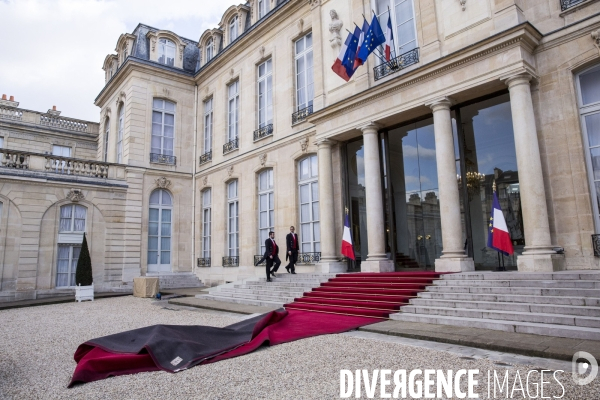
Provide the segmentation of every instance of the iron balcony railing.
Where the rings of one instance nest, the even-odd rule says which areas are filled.
[[[321,254],[320,252],[308,252],[306,253],[298,253],[298,260],[296,265],[305,265],[312,264],[320,262]],[[254,265],[257,266],[256,264],[263,258],[263,255],[254,255]],[[264,261],[260,265],[264,265]]]
[[[600,257],[600,234],[595,234],[590,236],[592,236],[592,241],[594,253],[595,258],[596,257]]]
[[[152,163],[156,163],[170,165],[176,165],[176,158],[175,156],[152,153],[150,155],[150,162]]]
[[[237,137],[229,142],[223,145],[223,154],[226,154],[230,152],[239,148],[239,140]]]
[[[257,141],[266,137],[271,136],[272,136],[273,132],[273,124],[268,124],[254,131],[254,141]]]
[[[309,105],[309,106],[298,111],[292,114],[292,124],[294,124],[305,120],[309,115],[313,113],[313,105]]]
[[[585,1],[587,0],[560,0],[561,6],[561,10],[564,11]]]
[[[208,258],[198,258],[197,261],[197,266],[200,267],[210,267],[211,265],[211,259],[210,257]]]
[[[202,165],[211,161],[212,159],[212,151],[209,151],[200,156],[199,161],[199,165]]]
[[[230,256],[228,257],[223,257],[222,260],[222,266],[225,267],[235,267],[239,266],[239,257],[237,256]]]
[[[416,48],[397,57],[374,68],[374,73],[375,81],[406,68],[419,62],[419,48]]]

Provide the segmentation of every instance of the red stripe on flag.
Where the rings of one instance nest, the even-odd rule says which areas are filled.
[[[493,234],[493,239],[492,243],[495,248],[511,255],[514,253],[512,242],[509,233],[498,229],[494,229]]]
[[[353,260],[355,260],[355,257],[353,247],[351,244],[345,241],[342,241],[342,247],[341,251],[342,255],[343,255]]]
[[[346,81],[350,81],[350,77],[347,74],[346,69],[342,64],[341,60],[338,57],[332,67],[332,70],[339,76]]]

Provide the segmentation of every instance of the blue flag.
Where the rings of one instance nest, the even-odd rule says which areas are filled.
[[[352,77],[352,76],[356,70],[355,66],[355,62],[359,41],[361,30],[356,26],[354,32],[350,34],[346,41],[347,48],[342,64],[345,67],[348,77]]]
[[[374,15],[368,31],[364,39],[364,42],[361,46],[360,50],[358,54],[358,58],[364,63],[370,54],[379,46],[386,42],[386,38],[376,15]]]

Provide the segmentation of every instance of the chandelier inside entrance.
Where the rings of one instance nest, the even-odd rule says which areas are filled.
[[[478,193],[481,185],[485,180],[485,175],[479,172],[467,171],[466,176],[467,193],[470,201],[476,193]],[[462,179],[461,175],[457,174],[457,182],[459,186],[459,189],[462,188]]]

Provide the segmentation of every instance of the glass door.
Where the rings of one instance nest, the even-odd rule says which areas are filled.
[[[148,272],[156,273],[159,272],[171,272],[171,233],[172,211],[172,199],[169,193],[164,190],[160,189],[154,191],[150,197],[150,203],[148,229]]]

